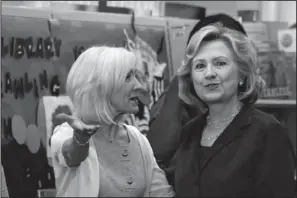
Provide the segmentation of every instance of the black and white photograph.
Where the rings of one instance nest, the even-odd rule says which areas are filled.
[[[3,0],[1,7],[1,197],[202,197],[260,197],[297,198],[296,113],[296,1],[70,1],[21,1]]]

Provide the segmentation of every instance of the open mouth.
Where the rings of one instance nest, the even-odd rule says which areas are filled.
[[[137,100],[138,103],[141,103],[145,105],[149,105],[151,102],[150,93],[147,91],[143,91],[139,92],[138,94],[136,94],[132,97],[130,97],[130,100],[133,101]]]
[[[139,98],[137,97],[132,97],[131,96],[130,101],[136,104],[140,103],[139,102]]]
[[[219,85],[220,84],[213,83],[212,84],[208,84],[204,87],[211,89],[214,89],[218,87]]]

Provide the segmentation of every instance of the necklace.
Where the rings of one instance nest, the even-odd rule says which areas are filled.
[[[201,139],[202,141],[207,140],[211,140],[211,139],[219,137],[221,133],[218,134],[214,136],[206,137],[202,137]]]
[[[223,119],[215,121],[210,121],[210,119],[208,115],[206,119],[207,123],[204,130],[206,130],[210,127],[212,126],[216,129],[221,129],[219,128],[223,129],[222,125],[223,123],[225,128],[231,119],[232,120],[236,115],[237,115],[240,110],[240,108],[242,107],[238,106],[235,111],[236,112],[234,112],[229,116]],[[221,132],[213,136],[207,137],[202,137],[201,139],[202,141],[214,139],[212,138],[218,138],[221,134],[224,131],[222,130]]]
[[[221,134],[223,131],[222,129],[221,132],[213,136],[207,137],[202,137],[201,139],[202,141],[214,139],[212,138],[218,138]],[[206,126],[204,130],[204,135],[205,133],[205,131],[209,128]],[[219,129],[220,128],[218,124],[217,126],[214,127],[217,129]],[[223,127],[222,128],[223,130]]]
[[[221,123],[222,124],[225,124],[229,122],[231,120],[237,115],[240,110],[241,106],[240,108],[240,104],[233,113],[229,116],[228,116],[225,118],[219,120],[213,121],[211,121],[209,115],[207,116],[206,121],[207,122],[206,127],[214,126],[214,128],[218,128],[216,129],[220,128]]]
[[[207,122],[206,127],[210,127],[212,126],[217,129],[219,129],[220,128],[222,124],[226,124],[227,123],[231,120],[237,115],[238,111],[237,111],[233,113],[229,116],[223,119],[214,121],[210,121],[209,115],[207,118]]]

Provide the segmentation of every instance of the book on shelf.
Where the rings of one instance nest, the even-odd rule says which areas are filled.
[[[37,192],[37,197],[56,197],[56,189],[38,189]]]
[[[274,51],[258,52],[258,59],[259,73],[265,82],[265,86],[261,94],[260,98],[267,99],[267,98],[272,99],[287,99],[294,98],[296,85],[296,78],[295,76],[296,70],[294,70],[294,66],[291,61],[288,61],[285,53],[277,50],[272,50]]]

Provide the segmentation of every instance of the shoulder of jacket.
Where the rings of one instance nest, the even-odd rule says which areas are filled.
[[[277,125],[281,123],[276,119],[276,117],[271,114],[269,114],[265,112],[255,108],[253,111],[252,117],[259,122],[267,124]]]
[[[258,131],[260,131],[262,135],[267,136],[265,135],[276,133],[283,133],[286,129],[275,116],[262,111],[258,109],[254,109],[251,116],[251,124],[258,128]]]

